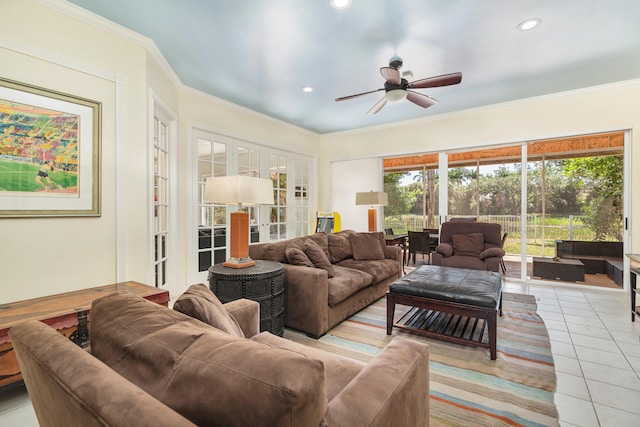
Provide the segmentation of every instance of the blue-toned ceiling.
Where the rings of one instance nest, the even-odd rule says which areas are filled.
[[[318,133],[326,133],[389,123],[497,103],[632,79],[640,77],[640,0],[355,0],[348,10],[335,10],[324,0],[71,0],[70,2],[152,39],[184,84],[251,109]],[[334,98],[382,88],[384,81],[378,72],[395,54],[404,58],[403,70],[411,70],[415,79],[454,72],[463,72],[462,84],[419,91],[439,100],[435,106],[424,109],[407,101],[387,105],[376,115],[365,114],[384,94],[380,92],[337,103]],[[528,18],[542,18],[542,25],[528,32],[519,31],[515,26]],[[302,86],[313,86],[314,92],[302,93]]]

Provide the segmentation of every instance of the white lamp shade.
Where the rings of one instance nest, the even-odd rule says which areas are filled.
[[[388,206],[388,197],[387,193],[383,192],[378,192],[371,191],[367,192],[356,192],[356,205],[382,206]]]
[[[385,99],[390,102],[399,102],[407,98],[407,91],[402,89],[394,89],[394,90],[387,91],[385,95]]]
[[[231,205],[235,204],[250,205],[274,205],[274,197],[273,184],[271,179],[253,177],[237,175],[235,176],[229,176],[213,177],[207,178],[205,187],[204,202],[209,203],[226,204]]]

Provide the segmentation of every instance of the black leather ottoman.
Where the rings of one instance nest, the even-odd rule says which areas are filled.
[[[502,315],[502,277],[496,272],[426,265],[417,268],[412,272],[392,283],[387,294],[387,334],[390,335],[394,326],[401,329],[451,342],[489,348],[492,360],[496,360],[497,326],[497,314]],[[411,307],[394,323],[395,304],[405,305]]]

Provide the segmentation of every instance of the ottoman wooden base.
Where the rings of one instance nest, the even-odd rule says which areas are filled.
[[[387,335],[391,334],[394,327],[422,335],[454,343],[489,348],[492,361],[497,359],[497,318],[498,312],[502,313],[500,300],[500,309],[491,309],[400,294],[387,293]],[[411,307],[394,323],[395,304],[405,305]],[[484,334],[489,335],[486,340]]]
[[[387,294],[387,334],[391,334],[393,327],[455,343],[489,348],[492,360],[496,360],[497,334],[497,316],[502,314],[502,279],[499,274],[486,271],[427,265],[419,267],[407,275],[393,282]],[[396,322],[394,321],[396,304],[406,305],[411,308]]]

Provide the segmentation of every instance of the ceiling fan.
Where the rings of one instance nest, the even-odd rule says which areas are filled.
[[[420,89],[445,86],[459,84],[462,79],[462,73],[458,72],[408,82],[405,77],[411,78],[412,75],[410,71],[401,74],[399,70],[402,66],[403,62],[401,58],[396,56],[390,59],[389,66],[380,68],[380,72],[382,76],[386,81],[383,88],[372,91],[336,98],[335,101],[341,101],[384,90],[386,95],[378,101],[366,114],[375,114],[383,108],[387,102],[395,102],[407,99],[415,104],[424,108],[427,108],[437,103],[437,100],[427,95],[409,89]]]

